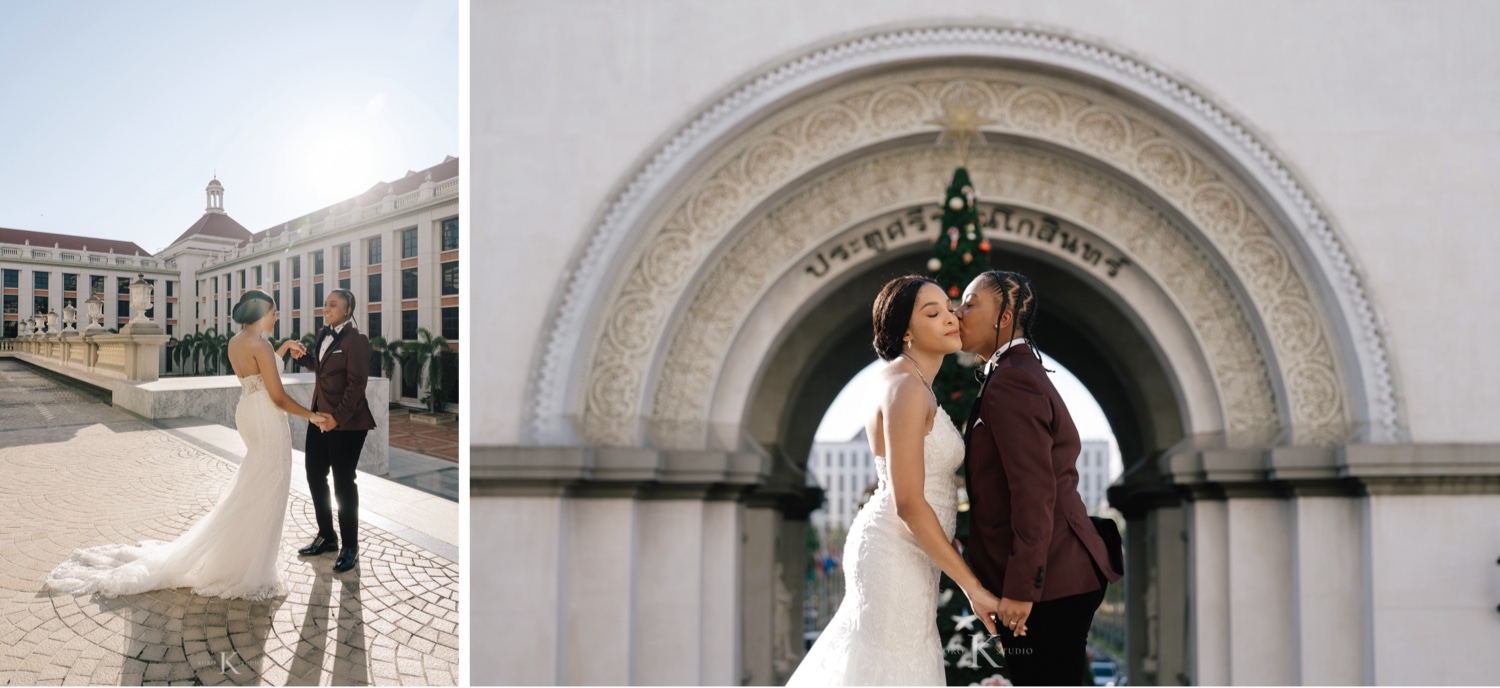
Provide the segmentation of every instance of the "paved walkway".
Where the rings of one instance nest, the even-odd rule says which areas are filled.
[[[294,554],[317,530],[300,465],[293,468],[293,486],[283,538],[283,554],[291,590],[287,597],[261,602],[200,597],[183,588],[115,598],[66,595],[41,588],[47,573],[80,546],[174,538],[211,508],[236,471],[233,430],[189,421],[153,424],[101,402],[100,394],[63,384],[13,360],[0,358],[0,577],[0,684],[258,684],[331,685],[385,684],[454,685],[458,676],[457,504],[373,477],[360,476],[362,516],[360,567],[340,575],[331,571],[334,554],[305,559]]]
[[[413,421],[407,414],[391,416],[389,423],[389,440],[392,447],[447,460],[455,467],[459,460],[459,450],[458,423],[434,426]]]

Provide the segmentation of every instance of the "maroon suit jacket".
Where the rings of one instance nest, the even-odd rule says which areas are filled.
[[[373,430],[376,426],[365,397],[371,354],[369,339],[351,324],[346,325],[335,337],[331,328],[324,328],[306,355],[295,359],[298,364],[315,372],[316,378],[312,410],[330,414],[336,421],[335,430]],[[333,340],[325,357],[317,357],[323,341],[332,335]]]
[[[1079,481],[1076,465],[1081,446],[1077,430],[1062,399],[1029,346],[1020,343],[1002,354],[981,390],[966,436],[965,470],[971,517],[966,549],[971,568],[981,583],[995,595],[1020,601],[1038,602],[1090,592],[1101,587],[1093,568],[1096,564],[1110,583],[1123,577],[1110,566],[1106,546],[1091,522],[1077,489]]]

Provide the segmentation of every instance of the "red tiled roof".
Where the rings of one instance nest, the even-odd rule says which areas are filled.
[[[242,241],[241,245],[279,235],[287,231],[294,231],[306,224],[314,224],[333,214],[339,214],[347,212],[357,205],[362,206],[375,205],[388,194],[398,196],[417,189],[426,179],[426,173],[431,172],[433,183],[440,183],[459,175],[459,158],[450,157],[437,165],[413,172],[393,182],[379,182],[362,194],[287,222],[249,236]]]
[[[186,231],[169,245],[173,245],[195,235],[203,235],[238,240],[244,240],[250,236],[250,232],[245,228],[226,214],[220,213],[207,212]]]
[[[116,254],[129,256],[137,254],[144,256],[153,255],[133,242],[14,229],[0,228],[0,243],[8,243],[22,245],[28,242],[33,246],[51,248],[55,245],[61,249],[82,250],[108,252],[112,250]]]

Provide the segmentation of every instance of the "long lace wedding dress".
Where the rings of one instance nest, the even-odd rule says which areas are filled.
[[[887,457],[874,457],[880,484],[853,521],[844,546],[845,596],[839,608],[788,682],[788,686],[869,685],[946,685],[944,656],[936,624],[940,570],[915,541],[914,536],[897,513]],[[925,497],[937,515],[948,540],[955,534],[957,506],[956,472],[964,457],[964,439],[940,406],[932,428],[924,439]]]
[[[259,374],[241,378],[242,392],[234,418],[248,451],[226,490],[213,508],[173,542],[146,540],[139,545],[109,544],[80,550],[48,574],[47,587],[75,594],[95,592],[110,597],[167,588],[189,587],[198,595],[259,600],[286,595],[286,585],[281,572],[281,542],[291,475],[291,451],[290,430],[286,414],[271,401]]]

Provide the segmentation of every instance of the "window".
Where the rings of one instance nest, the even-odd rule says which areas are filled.
[[[50,272],[34,272],[34,290],[45,290],[49,288]]]
[[[19,278],[19,270],[11,269],[4,269],[4,288],[18,288]]]
[[[441,228],[441,250],[446,251],[459,249],[458,233],[459,223],[457,217],[442,221]]]
[[[324,325],[324,320],[322,316],[316,316],[314,319],[314,333],[321,331]]]
[[[313,258],[313,273],[315,276],[324,274],[324,255],[322,251],[317,251],[312,254]]]
[[[281,291],[278,289],[273,291],[272,296],[277,305],[278,309],[280,308],[281,300]],[[279,314],[278,316],[278,322],[280,319]]]
[[[217,276],[211,279],[213,293],[216,297],[219,292],[218,284],[219,284]]]
[[[281,337],[281,321],[278,317],[274,324],[273,336],[278,339],[282,338]]]
[[[7,338],[16,338],[19,334],[19,325],[18,321],[8,321],[3,324],[3,331],[0,331],[0,336]]]
[[[219,314],[218,303],[216,299],[214,302],[214,313],[213,318],[217,321]]]
[[[401,335],[401,340],[415,340],[417,337],[417,311],[413,310],[402,311]]]
[[[169,280],[166,283],[166,297],[174,297],[174,287],[175,281]]]
[[[294,318],[292,321],[292,331],[291,338],[300,340],[301,334],[300,324],[301,320],[300,318]]]
[[[18,314],[18,307],[19,299],[18,295],[11,294],[9,295],[4,295],[3,310],[3,314]]]
[[[258,287],[262,285],[262,266],[255,266],[253,270],[254,276],[254,284]]]
[[[378,312],[368,314],[367,319],[367,323],[369,330],[366,335],[371,338],[379,337],[383,336],[382,321],[382,314]]]
[[[175,318],[174,311],[175,302],[167,302],[166,307],[166,318],[171,319]]]
[[[301,286],[294,286],[292,289],[292,309],[296,310],[301,308]]]
[[[459,339],[459,324],[458,307],[443,307],[441,315],[441,336],[446,339],[456,341]]]
[[[341,278],[338,283],[340,289],[349,290],[351,287],[351,278]]]
[[[381,293],[382,289],[382,277],[381,273],[368,274],[368,289],[366,297],[367,303],[377,303],[381,302],[382,297]]]
[[[339,270],[349,270],[351,266],[351,246],[348,244],[337,247]]]
[[[274,283],[279,283],[281,278],[281,271],[280,267],[281,263],[278,261],[270,264],[272,277],[271,280]]]
[[[402,251],[402,258],[412,258],[417,256],[417,228],[414,227],[401,231]]]
[[[126,318],[130,317],[129,300],[117,300],[117,317],[122,318]]]
[[[442,264],[442,284],[441,295],[455,295],[459,293],[459,263],[456,261],[445,263]]]
[[[312,305],[313,308],[318,308],[322,306],[324,302],[324,286],[321,282],[314,285],[314,301]]]
[[[77,274],[63,273],[63,291],[77,291]]]
[[[402,299],[413,299],[418,298],[418,287],[417,268],[407,268],[402,271]]]
[[[300,256],[295,256],[291,258],[292,274],[292,279],[300,279],[301,275],[301,263]]]
[[[90,287],[91,294],[103,295],[105,291],[105,277],[101,276],[91,276],[90,280],[91,288]]]
[[[130,295],[130,283],[132,281],[128,278],[117,278],[117,294],[126,295]],[[226,289],[228,288],[227,277],[226,278]]]
[[[382,253],[381,238],[377,236],[372,238],[368,241],[368,265],[379,265],[382,261]]]
[[[240,289],[242,290],[246,289],[247,285],[246,276],[246,271],[242,269],[238,271]]]

